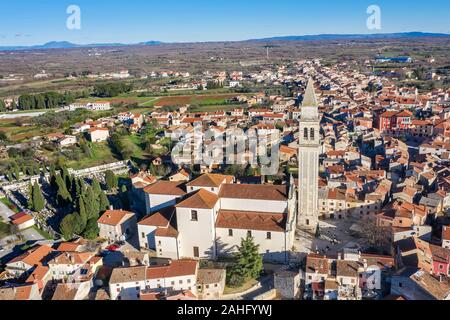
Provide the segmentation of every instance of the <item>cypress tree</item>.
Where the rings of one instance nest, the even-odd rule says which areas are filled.
[[[78,210],[80,217],[80,224],[82,227],[83,230],[85,228],[87,224],[88,218],[84,202],[84,200],[81,196],[79,199],[78,197]]]
[[[33,187],[32,198],[33,205],[33,209],[35,212],[39,212],[43,210],[45,207],[45,199],[40,188],[39,184],[36,182]]]
[[[65,240],[71,240],[73,237],[75,229],[76,223],[76,218],[74,214],[69,214],[63,218],[60,224],[60,231],[63,236]]]
[[[100,196],[102,192],[102,190],[99,182],[97,181],[99,180],[94,179],[92,185],[92,187],[93,191],[96,196],[96,197],[100,197]]]
[[[62,178],[61,175],[57,175],[56,177],[57,191],[57,199],[58,205],[62,206],[66,205],[72,201],[71,195],[70,195]]]
[[[242,239],[241,244],[236,255],[236,259],[237,261],[230,271],[227,280],[229,285],[236,287],[240,286],[246,281],[250,279],[257,279],[260,275],[262,271],[263,267],[262,257],[259,253],[259,245],[255,244],[252,237],[247,237],[246,239]]]
[[[84,238],[91,240],[92,240],[98,237],[99,231],[98,225],[97,223],[97,219],[90,219],[85,229],[83,234]]]
[[[110,202],[109,202],[108,198],[104,192],[101,192],[100,197],[100,211],[103,212],[108,210],[110,206]]]
[[[116,176],[111,170],[107,170],[109,171],[106,171],[105,176],[106,184],[108,188],[108,190],[112,190],[117,188],[118,186],[118,181]]]

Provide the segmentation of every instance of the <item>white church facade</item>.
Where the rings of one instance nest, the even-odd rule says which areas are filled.
[[[158,257],[178,259],[188,258],[211,259],[232,254],[247,236],[251,236],[259,247],[260,252],[265,261],[270,261],[286,263],[289,259],[289,252],[293,248],[296,225],[296,194],[292,179],[290,185],[250,185],[233,183],[234,177],[214,174],[205,174],[182,187],[187,191],[185,195],[178,195],[173,206],[173,201],[168,201],[166,208],[161,208],[161,202],[156,202],[158,211],[148,216],[138,223],[140,248],[155,250]],[[180,185],[174,185],[173,191],[166,182],[158,186],[159,182],[150,189],[146,190],[148,198],[167,198],[179,192]],[[153,208],[148,208],[148,212],[154,212]]]

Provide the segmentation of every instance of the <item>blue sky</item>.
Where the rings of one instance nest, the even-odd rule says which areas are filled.
[[[312,0],[167,0],[163,1],[149,0],[39,0],[0,0],[0,45],[25,45],[40,44],[50,41],[69,41],[82,44],[98,42],[112,42],[133,43],[151,40],[171,42],[243,40],[263,37],[331,33],[375,33],[366,28],[367,6],[374,4],[381,7],[382,29],[376,32],[389,33],[394,32],[417,31],[450,33],[450,0],[429,0],[425,1],[413,0]],[[66,10],[70,4],[78,5],[81,10],[81,30],[67,30],[66,25],[67,15]]]

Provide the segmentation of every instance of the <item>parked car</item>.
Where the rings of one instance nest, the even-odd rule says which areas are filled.
[[[120,247],[121,246],[119,246],[115,244],[114,244],[112,245],[111,245],[107,247],[106,246],[106,250],[111,251],[118,251]]]

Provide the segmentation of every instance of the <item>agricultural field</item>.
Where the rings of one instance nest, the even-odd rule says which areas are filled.
[[[156,106],[162,106],[160,107],[168,106],[187,105],[185,104],[194,105],[221,105],[225,104],[227,100],[235,97],[240,94],[218,94],[214,95],[198,95],[176,96],[164,97],[157,100],[154,104]]]
[[[6,134],[9,140],[13,142],[19,142],[36,136],[43,135],[50,133],[55,131],[55,129],[46,127],[41,127],[34,125],[20,126],[15,119],[2,119],[0,122],[0,131]],[[21,118],[22,121],[25,121],[26,118]]]

